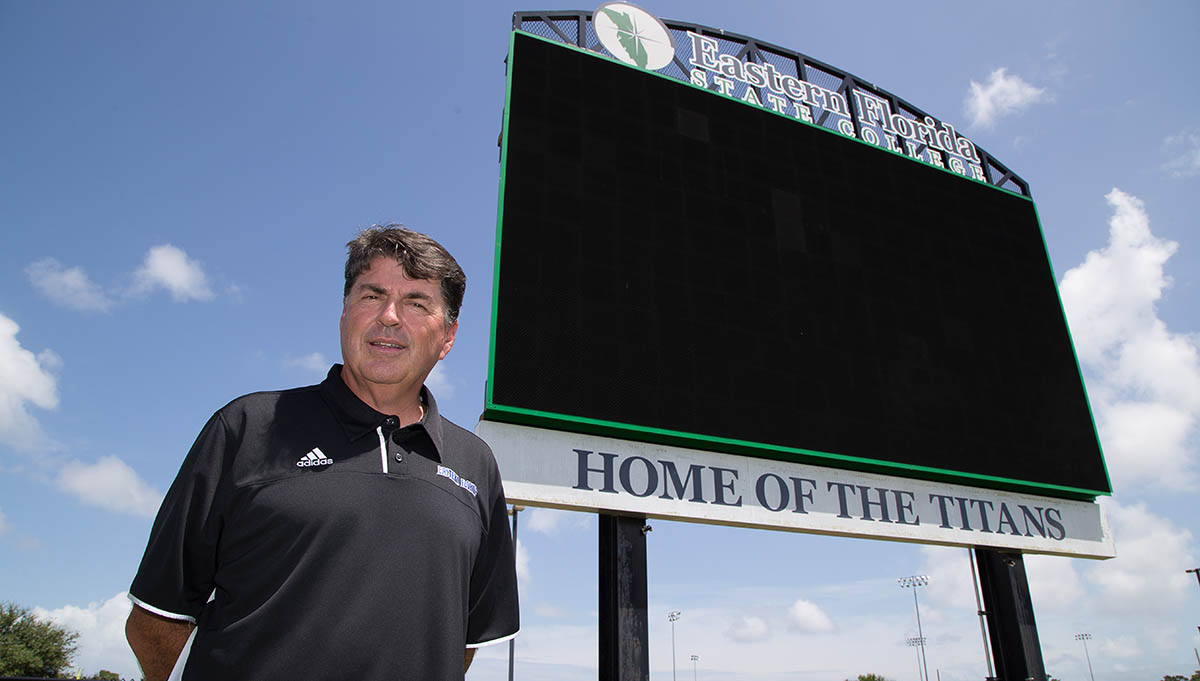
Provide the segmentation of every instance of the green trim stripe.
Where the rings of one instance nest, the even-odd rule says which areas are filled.
[[[1035,203],[1033,207],[1036,222],[1045,252],[1046,261],[1050,270],[1051,278],[1058,301],[1064,327],[1067,332],[1068,341],[1074,361],[1084,399],[1092,425],[1096,441],[1097,448],[1101,456],[1101,466],[1104,472],[1108,489],[1113,490],[1112,480],[1104,457],[1103,444],[1100,437],[1094,412],[1087,390],[1081,364],[1067,317],[1058,283],[1057,275],[1054,269],[1053,261],[1050,256],[1047,242],[1038,211]]]
[[[510,36],[509,52],[506,62],[506,76],[505,99],[502,121],[501,136],[500,171],[498,193],[498,202],[494,256],[492,291],[491,322],[489,333],[488,368],[485,386],[485,409],[493,405],[493,394],[495,361],[496,327],[498,317],[502,234],[507,168],[508,140],[515,40],[516,30]]]
[[[654,427],[634,425],[580,416],[571,416],[524,408],[489,404],[483,415],[484,420],[545,427],[552,429],[628,439],[732,453],[746,454],[757,457],[793,462],[827,465],[836,462],[839,467],[878,473],[903,473],[913,477],[966,484],[972,481],[994,488],[1028,492],[1039,492],[1055,496],[1086,500],[1111,494],[1103,491],[1029,481],[865,458],[849,455],[760,443],[716,436],[707,436]],[[641,437],[630,438],[631,433]]]

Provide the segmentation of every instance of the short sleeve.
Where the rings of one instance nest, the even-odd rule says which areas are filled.
[[[220,533],[219,493],[230,437],[224,420],[218,411],[208,422],[195,441],[165,497],[153,524],[147,547],[129,592],[131,601],[149,611],[168,618],[196,621],[213,591],[217,544]]]
[[[470,586],[466,644],[468,648],[480,647],[503,641],[515,636],[519,629],[519,606],[513,541],[507,521],[507,507],[498,471],[494,475],[494,484],[488,485],[493,495],[485,537],[473,569]]]

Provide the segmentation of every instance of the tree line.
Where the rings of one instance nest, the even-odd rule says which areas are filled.
[[[30,609],[10,602],[0,603],[0,677],[17,677],[54,679],[76,676],[71,671],[71,661],[76,651],[79,634],[65,627],[35,616]],[[104,669],[80,678],[107,681],[121,681],[118,674]]]

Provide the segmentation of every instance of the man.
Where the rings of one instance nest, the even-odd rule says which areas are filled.
[[[442,417],[423,380],[453,346],[466,277],[450,253],[426,235],[391,225],[364,231],[349,244],[340,335],[344,365],[334,365],[321,385],[242,396],[215,413],[200,434],[163,502],[129,594],[134,606],[125,631],[148,681],[180,676],[186,681],[309,679],[462,679],[476,647],[509,639],[519,630],[514,556],[501,480],[487,445]],[[190,653],[179,656],[191,636]]]

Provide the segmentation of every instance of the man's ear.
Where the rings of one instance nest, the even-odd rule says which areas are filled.
[[[458,319],[451,326],[448,331],[441,351],[439,355],[439,360],[443,359],[449,352],[453,346],[455,340],[458,327]]]

